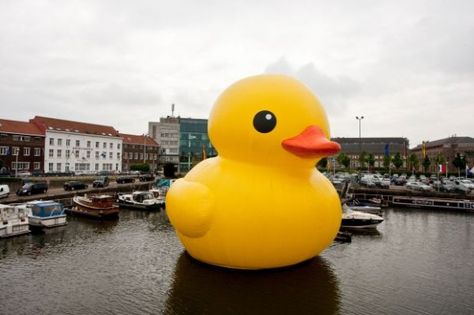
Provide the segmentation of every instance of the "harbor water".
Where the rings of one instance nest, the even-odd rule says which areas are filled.
[[[283,269],[260,271],[240,271],[223,269],[201,264],[186,255],[164,212],[151,212],[121,210],[119,220],[103,222],[71,217],[67,226],[49,230],[45,233],[0,240],[0,314],[474,314],[474,214],[410,209],[387,209],[384,215],[385,221],[379,225],[376,231],[353,234],[352,243],[335,243],[316,258],[301,264]]]

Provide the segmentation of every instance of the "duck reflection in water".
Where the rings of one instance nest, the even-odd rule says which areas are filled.
[[[327,262],[319,256],[297,265],[285,268],[255,271],[226,269],[212,266],[198,262],[184,252],[179,258],[175,269],[174,278],[165,307],[165,314],[338,314],[340,299],[337,277]]]

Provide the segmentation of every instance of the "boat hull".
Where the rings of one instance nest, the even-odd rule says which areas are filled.
[[[130,209],[141,210],[154,211],[159,210],[164,208],[164,205],[160,204],[140,204],[127,202],[119,199],[118,202],[120,208],[125,208]]]
[[[64,213],[63,215],[45,217],[33,216],[29,216],[29,225],[34,228],[50,228],[67,225],[67,217]]]
[[[28,222],[22,222],[22,223],[3,226],[0,230],[0,238],[5,238],[26,234],[31,233]]]
[[[97,200],[77,196],[73,198],[73,207],[65,210],[68,214],[81,216],[100,219],[109,218],[117,218],[119,215],[119,207],[113,203],[111,197],[104,198],[98,197]]]

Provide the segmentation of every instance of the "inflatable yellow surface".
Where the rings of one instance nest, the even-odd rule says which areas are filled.
[[[316,256],[332,242],[338,231],[341,220],[341,208],[338,194],[330,182],[315,168],[315,164],[323,157],[336,154],[341,148],[338,144],[330,141],[328,122],[324,110],[316,97],[299,81],[283,75],[259,75],[238,81],[223,92],[216,102],[211,112],[208,123],[209,136],[218,153],[217,157],[207,159],[198,164],[184,177],[173,184],[167,194],[166,200],[168,216],[181,241],[191,256],[203,262],[224,267],[244,269],[274,268],[295,264]]]

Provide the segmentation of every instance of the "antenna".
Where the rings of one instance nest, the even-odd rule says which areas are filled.
[[[172,115],[170,116],[174,117],[175,104],[173,103],[171,106]]]

